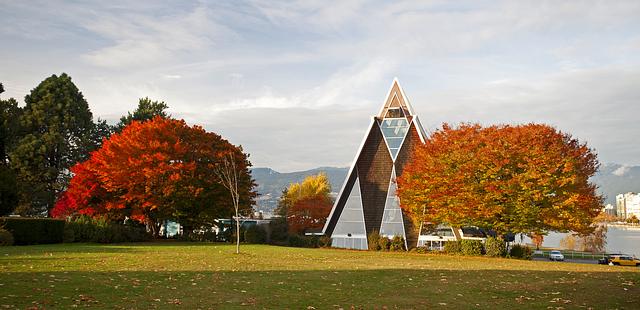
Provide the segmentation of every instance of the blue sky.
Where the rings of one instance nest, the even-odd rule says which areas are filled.
[[[245,148],[255,166],[267,166],[283,172],[322,166],[349,166],[371,117],[379,110],[393,78],[397,77],[428,131],[436,130],[442,123],[477,122],[484,124],[546,122],[585,141],[597,151],[602,162],[640,165],[640,101],[640,1],[476,1],[460,2],[438,1],[338,1],[332,4],[326,1],[277,2],[273,1],[184,2],[178,1],[0,1],[0,80],[7,89],[2,98],[15,97],[20,100],[45,77],[67,71],[86,97],[95,116],[113,122],[137,105],[137,98],[146,96],[167,102],[172,115],[216,132]]]

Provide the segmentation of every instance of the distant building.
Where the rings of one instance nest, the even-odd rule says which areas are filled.
[[[608,215],[615,216],[617,215],[617,211],[615,207],[613,205],[609,204],[608,204],[603,208],[602,212]]]
[[[623,194],[618,194],[616,197],[616,210],[617,216],[623,219],[627,219],[632,217],[634,215],[638,218],[640,218],[640,194],[631,192]]]

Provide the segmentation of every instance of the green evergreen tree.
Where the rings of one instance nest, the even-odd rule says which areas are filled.
[[[164,118],[168,118],[172,117],[164,110],[168,109],[168,105],[163,101],[153,101],[147,97],[141,98],[139,100],[138,106],[134,112],[128,112],[127,116],[122,116],[119,122],[116,126],[115,130],[119,132],[126,126],[133,121],[144,121],[153,119],[153,117],[158,116]]]
[[[11,165],[16,172],[20,191],[21,204],[17,211],[22,214],[45,215],[53,206],[58,194],[66,188],[71,174],[69,168],[78,162],[88,158],[88,152],[96,147],[95,141],[92,137],[96,131],[96,126],[92,120],[92,115],[86,100],[67,74],[63,73],[59,76],[53,75],[43,81],[25,97],[25,106],[20,117],[20,122],[22,134],[14,149],[10,153]]]
[[[9,165],[9,159],[8,154],[14,148],[19,136],[20,130],[19,118],[21,113],[21,109],[18,105],[18,103],[13,97],[6,100],[0,99],[0,216],[6,215],[12,213],[17,206],[18,202],[18,191],[16,177]],[[5,91],[0,82],[0,93]]]

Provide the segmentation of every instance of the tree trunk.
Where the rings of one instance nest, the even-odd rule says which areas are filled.
[[[236,254],[239,254],[240,236],[240,223],[239,218],[238,211],[236,208],[236,237],[237,241],[236,246]]]

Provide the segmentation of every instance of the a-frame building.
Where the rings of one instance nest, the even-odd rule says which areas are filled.
[[[386,99],[378,115],[372,117],[369,129],[362,142],[348,173],[347,177],[323,229],[323,234],[332,237],[332,247],[363,249],[368,249],[367,235],[375,231],[390,238],[397,235],[402,236],[406,242],[407,248],[416,247],[418,238],[418,230],[399,208],[399,199],[396,195],[397,188],[395,180],[402,172],[416,146],[424,142],[426,137],[418,118],[398,82],[395,78]]]

